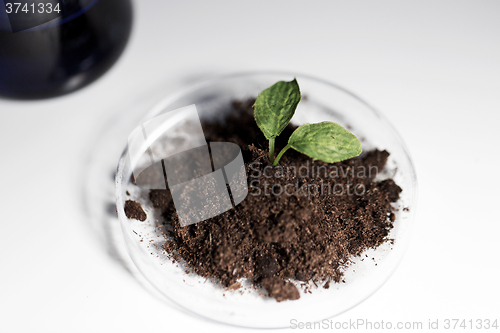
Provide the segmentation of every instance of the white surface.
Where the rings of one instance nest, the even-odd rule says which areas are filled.
[[[500,319],[500,276],[498,239],[500,232],[498,177],[500,159],[494,147],[500,142],[498,126],[500,106],[500,1],[445,1],[267,2],[180,2],[145,0],[136,2],[136,18],[133,36],[125,54],[109,73],[90,87],[63,98],[39,102],[17,102],[0,100],[0,166],[3,178],[0,194],[2,232],[0,236],[0,332],[142,332],[154,330],[158,332],[203,331],[232,332],[236,329],[196,318],[167,306],[152,296],[116,262],[110,258],[85,221],[80,205],[81,196],[78,179],[84,154],[107,121],[121,109],[165,86],[165,93],[194,79],[214,74],[257,69],[293,70],[324,78],[349,88],[388,116],[406,141],[416,165],[420,188],[418,209],[412,242],[402,263],[391,279],[372,297],[357,307],[332,320],[340,322],[361,319],[377,322],[422,321],[426,328],[429,318],[444,324],[445,319]]]

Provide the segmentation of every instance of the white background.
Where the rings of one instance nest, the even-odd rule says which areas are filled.
[[[174,309],[156,299],[103,250],[82,214],[79,181],[84,153],[102,128],[124,105],[162,87],[168,92],[196,79],[234,71],[268,69],[302,72],[337,83],[356,93],[385,114],[402,135],[414,159],[419,180],[419,203],[411,242],[406,255],[395,274],[377,293],[360,305],[334,319],[340,321],[363,319],[374,321],[422,321],[426,324],[429,319],[500,319],[500,276],[498,239],[500,232],[499,155],[496,149],[500,140],[500,1],[266,1],[226,2],[141,0],[135,2],[135,25],[128,48],[115,67],[96,83],[78,92],[62,98],[37,102],[19,102],[0,100],[0,321],[0,332],[209,332],[233,332],[237,329],[196,318]],[[117,137],[125,146],[127,138]]]

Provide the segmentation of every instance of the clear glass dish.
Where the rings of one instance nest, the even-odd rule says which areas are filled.
[[[224,290],[215,284],[191,273],[187,274],[181,264],[170,262],[162,248],[165,239],[160,230],[155,228],[155,221],[159,217],[147,198],[147,192],[130,183],[132,172],[126,148],[119,162],[116,177],[116,206],[125,244],[130,257],[147,281],[162,295],[192,313],[216,321],[237,326],[257,328],[278,328],[289,327],[292,319],[299,321],[317,321],[335,316],[355,306],[365,300],[384,284],[392,274],[403,257],[416,207],[417,183],[414,167],[405,145],[395,130],[383,116],[358,97],[337,85],[307,76],[288,73],[252,73],[227,76],[203,82],[165,98],[142,117],[144,121],[163,113],[196,103],[201,118],[219,118],[228,110],[232,100],[242,100],[256,96],[259,92],[280,80],[290,80],[297,77],[304,98],[298,107],[292,123],[298,124],[331,121],[341,124],[360,138],[365,151],[372,148],[386,149],[390,154],[387,170],[380,176],[393,178],[403,190],[400,200],[394,205],[397,209],[395,225],[389,236],[395,240],[393,244],[387,242],[378,248],[365,252],[371,260],[354,259],[354,264],[345,271],[345,283],[332,284],[329,289],[313,288],[311,294],[301,292],[300,300],[280,302],[260,295],[259,291],[247,290],[243,293]],[[145,222],[128,219],[124,211],[124,203],[129,197],[127,191],[142,204],[149,217]]]

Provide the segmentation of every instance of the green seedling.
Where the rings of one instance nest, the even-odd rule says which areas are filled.
[[[362,151],[361,144],[358,138],[339,124],[327,121],[313,124],[305,124],[297,128],[288,139],[288,143],[275,158],[275,140],[286,127],[292,118],[301,99],[301,95],[298,83],[295,79],[289,82],[280,81],[260,93],[257,98],[254,105],[254,115],[257,124],[269,142],[269,159],[273,165],[277,165],[282,156],[288,149],[292,148],[316,160],[320,160],[329,163],[339,162],[359,155]]]

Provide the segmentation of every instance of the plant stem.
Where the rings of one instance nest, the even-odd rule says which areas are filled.
[[[274,161],[275,145],[275,138],[273,138],[269,140],[269,158],[271,163],[275,162]]]
[[[273,166],[276,166],[278,163],[283,154],[290,148],[292,147],[288,145],[286,145],[280,152],[277,157],[274,161]]]

